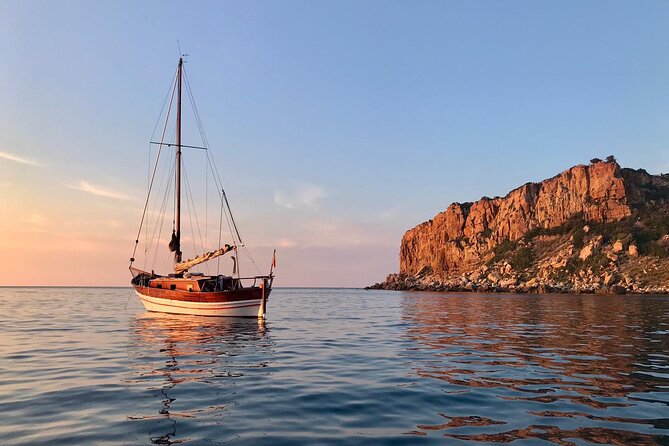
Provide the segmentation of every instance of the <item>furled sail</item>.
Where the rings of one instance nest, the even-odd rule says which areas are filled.
[[[177,274],[183,273],[187,271],[191,268],[197,265],[205,262],[220,256],[234,249],[235,248],[227,243],[225,246],[215,251],[211,251],[191,259],[175,264],[174,269]]]
[[[179,248],[179,241],[175,231],[173,230],[171,238],[171,240],[168,245],[170,252],[174,252],[178,250]]]

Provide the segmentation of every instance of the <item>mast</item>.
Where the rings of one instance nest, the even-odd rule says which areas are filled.
[[[178,67],[178,78],[177,82],[178,94],[176,126],[177,127],[176,142],[177,147],[176,158],[176,173],[175,188],[176,210],[175,223],[176,239],[175,262],[182,262],[181,239],[181,186],[181,159],[182,155],[181,148],[181,113],[182,79],[182,70],[183,60],[180,56]]]

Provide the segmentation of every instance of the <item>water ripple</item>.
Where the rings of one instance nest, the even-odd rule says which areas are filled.
[[[81,444],[233,444],[238,445],[353,444],[489,444],[494,443],[570,445],[609,444],[669,445],[669,298],[652,296],[549,296],[368,292],[356,290],[275,290],[269,305],[269,320],[216,319],[146,313],[134,299],[125,310],[129,289],[46,289],[0,288],[0,445],[37,444],[64,445]]]

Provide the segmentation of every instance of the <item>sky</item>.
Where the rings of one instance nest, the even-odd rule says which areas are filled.
[[[445,209],[452,202],[501,195],[528,181],[538,181],[593,158],[614,154],[622,166],[669,173],[669,1],[351,1],[155,2],[23,1],[3,0],[0,4],[0,199],[0,285],[127,285],[131,275],[127,269],[146,196],[151,139],[181,53],[187,53],[186,71],[211,150],[244,241],[261,272],[269,270],[272,249],[277,248],[276,286],[365,286],[398,270],[399,243],[404,232]],[[213,216],[213,223],[201,226],[208,248],[218,244],[218,209],[212,184],[203,179],[207,159],[199,150],[185,152],[199,220]],[[184,144],[202,144],[191,115],[184,111]],[[170,264],[167,247],[147,254]],[[200,237],[185,230],[185,247]],[[242,264],[244,274],[256,274],[256,268],[247,262]],[[231,260],[224,259],[221,268],[231,269]],[[165,240],[172,228],[165,224]]]

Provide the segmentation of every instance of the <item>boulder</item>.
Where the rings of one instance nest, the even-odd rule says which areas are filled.
[[[589,245],[586,246],[582,248],[579,254],[579,259],[581,260],[585,260],[591,256],[593,252],[593,246],[589,244]]]
[[[617,277],[612,273],[605,273],[603,277],[603,282],[604,286],[608,287],[612,285],[617,281]]]
[[[413,277],[420,278],[432,272],[432,268],[428,265],[424,265]]]
[[[603,240],[603,236],[601,235],[596,236],[591,242],[591,245],[596,248],[598,248],[602,246]]]
[[[563,258],[560,260],[554,260],[550,265],[551,268],[556,269],[560,269],[566,267],[567,263],[567,258]]]
[[[502,288],[508,289],[511,287],[515,287],[518,283],[516,278],[507,278],[499,281],[498,285]]]
[[[526,287],[532,289],[530,288],[534,288],[538,286],[538,282],[536,278],[531,278],[531,279],[527,281],[524,285]]]

